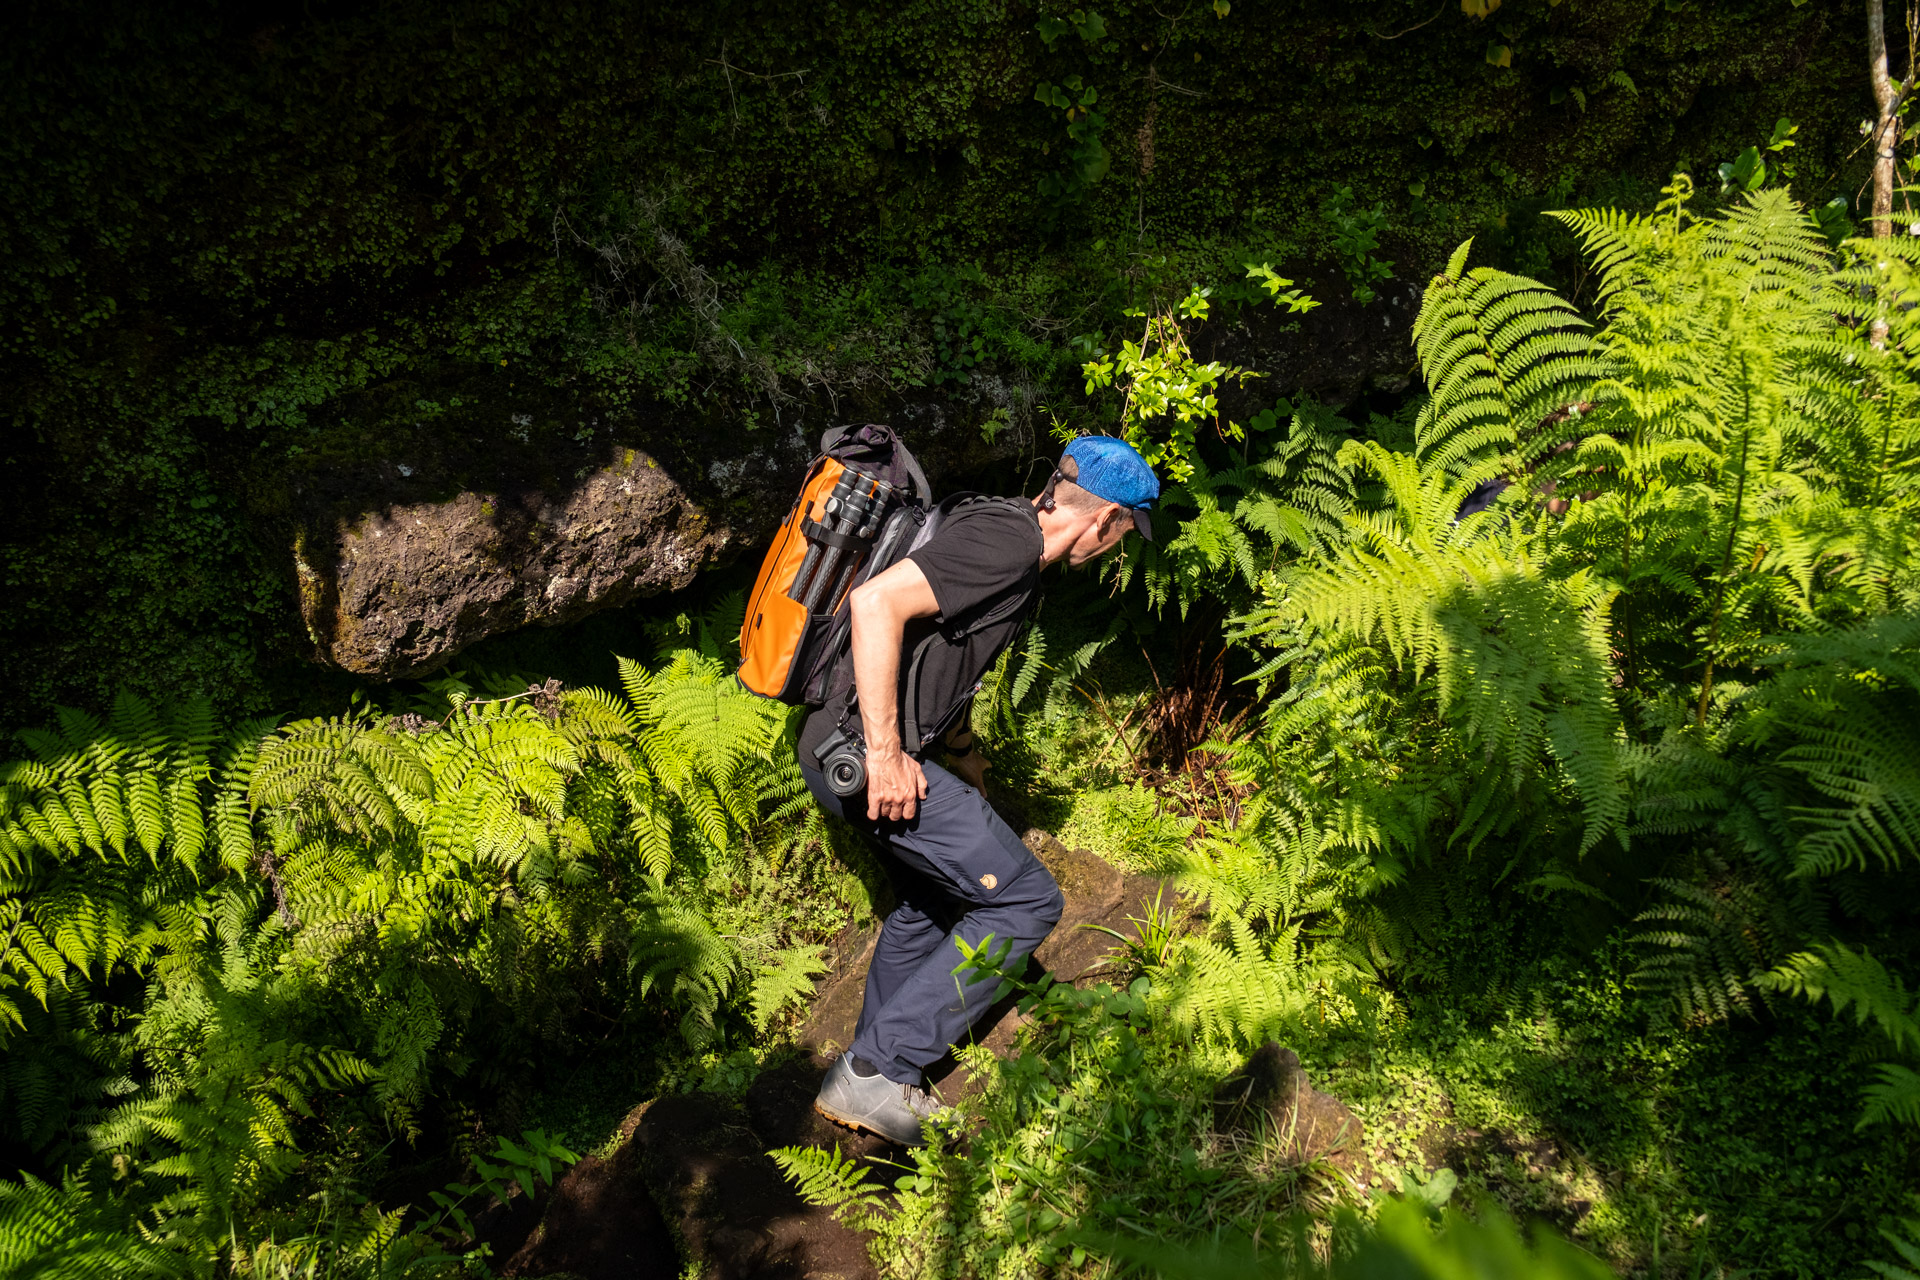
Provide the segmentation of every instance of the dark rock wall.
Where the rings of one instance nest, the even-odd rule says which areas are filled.
[[[1569,247],[1536,214],[1578,200],[1646,202],[1674,164],[1706,173],[1789,115],[1799,122],[1795,189],[1816,200],[1858,185],[1848,158],[1866,99],[1858,6],[1843,2],[1506,4],[1496,17],[1512,66],[1488,63],[1492,26],[1449,8],[1414,37],[1387,38],[1432,11],[1406,0],[1178,11],[1127,1],[1099,6],[1099,33],[1041,39],[1032,7],[998,0],[844,9],[766,2],[630,7],[561,3],[268,7],[228,0],[23,0],[0,47],[0,404],[0,649],[15,680],[15,721],[38,721],[52,701],[100,705],[120,686],[171,696],[205,688],[234,711],[296,704],[316,686],[312,658],[378,677],[426,671],[478,635],[567,618],[672,585],[753,542],[788,478],[789,438],[840,421],[927,420],[952,433],[952,478],[1018,485],[1052,422],[1098,426],[1075,369],[1086,341],[1116,342],[1147,293],[1239,278],[1247,258],[1290,264],[1328,306],[1292,329],[1223,299],[1211,347],[1268,373],[1258,397],[1312,390],[1339,399],[1404,385],[1406,289],[1470,234],[1480,259],[1534,272],[1570,269]],[[1378,255],[1393,262],[1400,292],[1353,309],[1319,206],[1339,186],[1387,218]],[[1074,141],[1034,88],[1075,78],[1098,91],[1094,146]],[[620,507],[598,480],[629,448],[655,460],[674,486]],[[404,561],[364,550],[409,519]],[[594,529],[570,555],[532,537]]]

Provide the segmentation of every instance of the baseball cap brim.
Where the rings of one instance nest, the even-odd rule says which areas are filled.
[[[1131,514],[1135,524],[1142,537],[1150,542],[1154,541],[1148,510],[1142,509],[1132,509]]]

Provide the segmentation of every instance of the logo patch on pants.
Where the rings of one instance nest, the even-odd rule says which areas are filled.
[[[990,873],[979,878],[979,882],[983,887],[990,891],[996,889],[998,881],[996,876]]]

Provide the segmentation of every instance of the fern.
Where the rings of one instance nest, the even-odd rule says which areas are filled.
[[[721,663],[683,650],[657,674],[625,659],[620,660],[620,673],[640,727],[633,752],[621,763],[628,772],[643,768],[645,777],[634,782],[635,795],[656,802],[661,791],[673,797],[705,842],[725,850],[732,829],[753,824],[758,797],[771,781],[770,749],[782,731],[783,719],[766,701],[744,693]],[[655,854],[664,848],[666,832],[649,821],[637,834]]]
[[[1585,846],[1590,847],[1626,816],[1616,744],[1619,727],[1610,687],[1610,591],[1596,576],[1579,571],[1558,579],[1545,574],[1536,535],[1512,525],[1451,522],[1464,491],[1462,482],[1420,469],[1413,459],[1369,443],[1348,446],[1355,465],[1372,469],[1385,480],[1393,505],[1386,510],[1348,517],[1353,541],[1328,562],[1299,571],[1290,579],[1286,604],[1268,616],[1267,629],[1292,631],[1324,651],[1346,644],[1377,645],[1412,676],[1433,673],[1439,710],[1460,720],[1465,735],[1501,754],[1516,785],[1541,750],[1551,751],[1587,806]]]
[[[632,698],[541,683],[478,699],[459,681],[440,717],[352,715],[218,731],[204,702],[169,712],[123,697],[106,721],[64,712],[53,729],[23,735],[32,756],[0,769],[0,1084],[15,1133],[44,1148],[63,1123],[85,1144],[77,1157],[113,1158],[130,1177],[143,1226],[171,1267],[381,1267],[423,1255],[376,1206],[289,1231],[278,1206],[309,1167],[300,1137],[320,1123],[419,1134],[415,1115],[450,1060],[447,1042],[556,1029],[582,997],[578,975],[601,954],[627,955],[635,998],[678,1006],[690,1041],[711,1043],[725,1003],[738,998],[762,1027],[790,1005],[822,968],[819,947],[755,944],[754,961],[688,906],[665,898],[661,881],[690,853],[739,846],[775,806],[792,817],[804,789],[793,766],[768,759],[786,728],[781,717],[734,687],[715,656],[680,653],[654,674],[627,664]],[[147,997],[139,1020],[105,1041],[89,1020],[94,985],[113,973],[144,981]],[[93,1214],[99,1196],[40,1188],[17,1204],[53,1205]],[[607,875],[634,885],[643,869],[655,875],[638,896],[608,895]],[[19,1246],[50,1267],[66,1256],[37,1236]],[[32,1053],[7,1040],[32,1032]]]
[[[1920,859],[1920,616],[1877,619],[1849,632],[1791,641],[1772,660],[1773,665],[1795,664],[1768,694],[1760,713],[1778,713],[1800,742],[1781,751],[1781,763],[1807,780],[1821,797],[1841,801],[1841,805],[1800,803],[1787,810],[1800,830],[1794,857],[1801,871],[1827,873],[1846,867],[1899,867]]]
[[[887,1206],[878,1188],[867,1180],[867,1170],[858,1160],[841,1155],[838,1145],[830,1152],[811,1147],[790,1147],[774,1149],[768,1153],[801,1196],[809,1203],[829,1210],[836,1219],[855,1230],[870,1230],[882,1217]]]
[[[1709,859],[1709,882],[1700,885],[1668,877],[1652,877],[1650,883],[1668,898],[1638,915],[1636,923],[1658,925],[1634,938],[1648,956],[1634,976],[1638,987],[1670,998],[1684,1019],[1722,1019],[1751,1009],[1751,993],[1771,990],[1764,976],[1792,945],[1824,926],[1819,898],[1803,885],[1784,893],[1764,879],[1736,873],[1723,860]]]
[[[1412,333],[1431,395],[1416,422],[1416,456],[1422,468],[1458,474],[1476,482],[1498,472],[1517,473],[1536,461],[1564,436],[1539,429],[1557,411],[1591,398],[1591,387],[1612,370],[1585,331],[1589,326],[1570,305],[1536,281],[1487,268],[1463,269],[1472,241],[1457,248],[1444,272],[1429,282]]]
[[[1916,1018],[1915,999],[1900,978],[1866,952],[1856,952],[1838,943],[1829,943],[1790,957],[1768,976],[1769,987],[1817,1002],[1824,997],[1832,1002],[1836,1013],[1844,1014],[1851,1007],[1858,1023],[1874,1022],[1896,1049],[1920,1054],[1920,1018]]]
[[[1824,997],[1832,1002],[1836,1015],[1852,1009],[1857,1024],[1874,1023],[1896,1051],[1920,1058],[1920,1004],[1902,980],[1869,954],[1832,942],[1792,956],[1763,979],[1771,989],[1795,994],[1816,1003]],[[1882,1063],[1877,1068],[1879,1079],[1864,1090],[1866,1101],[1859,1127],[1890,1121],[1920,1126],[1920,1073],[1901,1063]]]
[[[815,944],[806,944],[776,951],[754,966],[750,994],[751,1016],[756,1029],[764,1034],[777,1016],[790,1005],[803,1002],[814,994],[816,976],[830,971],[825,959],[826,947]]]
[[[1863,1263],[1869,1270],[1890,1280],[1920,1280],[1920,1218],[1894,1219],[1890,1224],[1883,1224],[1878,1231],[1906,1266],[1871,1260]]]
[[[189,1277],[201,1271],[189,1258],[140,1232],[123,1205],[91,1188],[84,1175],[72,1175],[58,1188],[23,1173],[18,1184],[0,1179],[0,1275],[51,1280],[123,1280],[127,1277]]]
[[[642,996],[657,988],[686,1008],[681,1021],[681,1032],[691,1046],[702,1047],[714,1038],[716,1012],[747,966],[739,948],[714,930],[710,922],[699,913],[670,902],[656,901],[644,910],[637,919],[629,950],[629,968],[639,979]]]
[[[1176,950],[1173,970],[1168,976],[1167,1012],[1174,1025],[1187,1032],[1235,1043],[1252,1043],[1298,1026],[1315,1000],[1315,979],[1321,976],[1298,965],[1299,925],[1283,928],[1263,938],[1245,918],[1231,917],[1223,922],[1225,941],[1185,938]]]

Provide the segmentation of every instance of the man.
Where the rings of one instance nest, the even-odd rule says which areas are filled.
[[[1160,494],[1159,480],[1135,448],[1116,438],[1091,436],[1072,441],[1040,498],[978,500],[955,507],[927,542],[850,595],[854,697],[831,700],[811,715],[799,735],[799,760],[809,788],[823,806],[874,838],[897,900],[877,939],[854,1039],[826,1076],[815,1109],[837,1122],[913,1146],[936,1105],[924,1088],[924,1071],[963,1036],[991,998],[994,985],[954,975],[963,957],[953,941],[1011,943],[1010,963],[1024,958],[1048,936],[1065,905],[1054,879],[984,799],[984,763],[974,751],[967,712],[978,684],[1037,603],[1040,569],[1057,561],[1080,567],[1113,550],[1132,529],[1151,539],[1147,510]],[[831,793],[821,772],[820,749],[840,735],[864,738],[866,789],[844,799]],[[914,725],[914,741],[902,742],[902,723]]]

